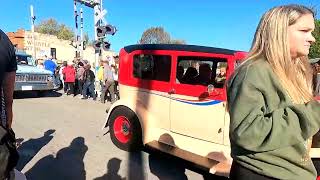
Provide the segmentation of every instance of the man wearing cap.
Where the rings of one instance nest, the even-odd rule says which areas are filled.
[[[108,59],[104,59],[103,62],[104,71],[103,76],[103,81],[102,81],[104,86],[103,87],[101,93],[101,102],[104,103],[105,103],[105,95],[107,91],[109,91],[111,100],[111,105],[115,100],[115,91],[114,93],[115,84],[112,70],[109,64],[109,63]]]

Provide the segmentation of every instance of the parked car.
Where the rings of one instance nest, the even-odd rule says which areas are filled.
[[[54,89],[53,80],[53,76],[52,72],[47,70],[38,68],[35,66],[35,62],[31,55],[26,54],[25,52],[17,51],[16,52],[16,58],[18,66],[18,68],[16,72],[15,91],[37,91],[39,95],[43,95],[45,92],[50,91]]]
[[[129,151],[139,150],[143,146],[164,152],[185,160],[211,173],[228,177],[232,162],[230,155],[229,128],[229,115],[226,108],[226,95],[225,82],[248,53],[240,51],[209,47],[190,45],[156,44],[147,45],[133,45],[124,47],[120,52],[119,77],[119,86],[121,99],[115,102],[108,111],[106,121],[103,127],[109,127],[111,139],[115,145],[121,149]],[[319,157],[319,151],[313,147],[312,152],[313,157]]]

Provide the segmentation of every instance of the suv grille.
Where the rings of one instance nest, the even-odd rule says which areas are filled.
[[[47,82],[48,75],[44,75],[30,74],[17,74],[16,77],[16,81],[19,82]]]

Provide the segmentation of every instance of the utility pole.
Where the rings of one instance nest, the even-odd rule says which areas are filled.
[[[80,56],[83,58],[84,43],[83,32],[83,11],[81,7],[80,12],[80,37],[81,41],[80,39],[81,47],[80,53],[81,52]]]
[[[32,34],[33,50],[33,58],[36,59],[36,52],[35,39],[34,26],[34,22],[36,18],[34,15],[33,8],[32,4],[31,6],[30,4],[30,8],[31,16],[30,14],[31,20],[31,30]]]
[[[75,34],[74,41],[75,47],[74,45],[75,49],[75,57],[78,57],[78,21],[77,23],[78,16],[77,11],[76,0],[74,0],[74,9],[75,25]]]

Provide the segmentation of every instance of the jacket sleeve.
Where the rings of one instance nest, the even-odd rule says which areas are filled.
[[[305,104],[290,104],[271,111],[267,109],[264,95],[254,84],[246,81],[242,81],[237,85],[228,91],[228,106],[230,114],[230,140],[237,145],[249,151],[259,152],[268,151],[300,143],[312,136],[318,131],[320,122],[320,105],[316,100]]]

